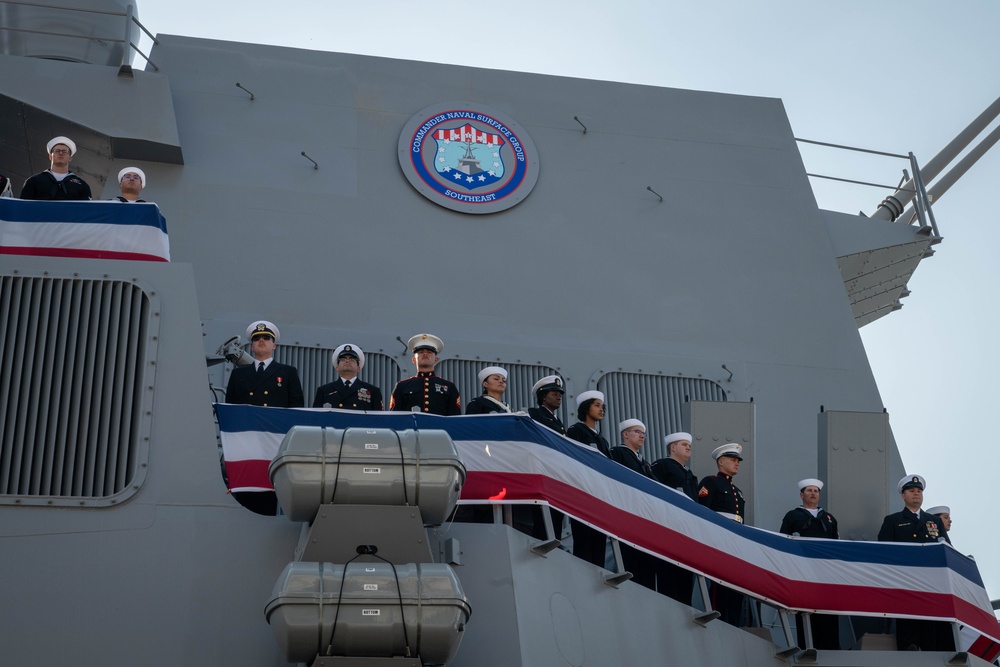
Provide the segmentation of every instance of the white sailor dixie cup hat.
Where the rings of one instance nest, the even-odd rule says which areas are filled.
[[[926,489],[925,479],[919,475],[906,475],[898,483],[897,487],[899,494],[909,488],[919,488],[922,490]]]
[[[133,166],[129,166],[120,170],[118,176],[118,183],[120,184],[127,173],[135,173],[139,176],[142,188],[145,188],[146,184],[146,178],[144,172],[140,168]]]
[[[936,506],[924,511],[926,511],[929,514],[936,515],[947,514],[951,515],[950,506]]]
[[[246,335],[248,339],[252,341],[255,334],[268,334],[272,336],[276,345],[279,341],[280,337],[280,330],[272,323],[265,320],[257,320],[250,324],[246,330]]]
[[[741,461],[743,460],[742,455],[742,446],[737,443],[730,443],[717,447],[712,453],[713,459],[717,461],[721,456],[728,456],[736,458]]]
[[[618,429],[619,433],[623,433],[625,431],[630,428],[637,427],[642,427],[645,431],[645,424],[641,421],[637,419],[627,419],[619,422]]]
[[[807,479],[800,480],[797,485],[799,490],[801,491],[809,486],[816,486],[819,490],[823,490],[824,484],[821,480],[814,478],[805,478]]]
[[[363,369],[365,362],[365,356],[363,352],[358,346],[351,344],[342,344],[336,348],[332,354],[332,363],[335,368],[340,358],[344,356],[354,356],[358,361],[359,371]]]
[[[413,336],[409,340],[407,345],[411,352],[415,354],[418,350],[425,349],[432,350],[437,356],[443,349],[444,343],[439,337],[429,334],[424,333]]]
[[[536,395],[541,392],[553,391],[557,391],[565,394],[564,383],[561,377],[557,375],[550,375],[542,378],[535,383],[532,388],[532,393]]]
[[[686,432],[675,432],[664,437],[663,441],[664,445],[668,447],[670,444],[684,440],[688,441],[690,443],[693,439],[691,434]]]
[[[51,139],[47,144],[47,153],[51,154],[54,147],[59,144],[65,145],[69,148],[71,156],[74,156],[77,151],[77,147],[74,141],[64,136],[58,136]]]
[[[604,393],[596,390],[591,390],[580,393],[576,398],[576,404],[578,408],[585,402],[589,400],[598,399],[603,402],[605,401],[605,397]]]
[[[481,370],[478,374],[478,378],[481,384],[491,375],[500,375],[506,380],[508,376],[508,372],[504,368],[497,366],[490,366]]]

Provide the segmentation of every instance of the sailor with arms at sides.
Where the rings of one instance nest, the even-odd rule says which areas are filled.
[[[510,407],[501,400],[506,389],[508,373],[504,368],[497,366],[492,366],[482,369],[478,374],[483,390],[481,395],[476,397],[467,404],[466,415],[479,414],[502,413],[511,413]]]
[[[907,475],[898,482],[897,487],[905,506],[903,510],[885,517],[877,537],[878,541],[919,543],[950,542],[944,523],[941,518],[922,510],[923,492],[926,487],[925,479],[919,475]],[[900,618],[896,620],[896,641],[898,650],[955,651],[955,646],[951,625],[943,621]],[[915,609],[913,613],[919,613],[919,609]]]
[[[273,354],[281,333],[274,324],[265,320],[258,320],[248,325],[246,333],[250,340],[253,363],[235,367],[231,373],[227,387],[225,402],[232,404],[244,404],[266,407],[304,407],[304,399],[297,371],[294,367],[274,361]],[[232,495],[242,506],[258,514],[273,516],[277,514],[277,502],[274,490],[262,490],[253,491],[234,491]]]
[[[600,434],[600,423],[605,415],[605,395],[601,392],[596,390],[584,391],[576,397],[578,422],[568,428],[565,435],[578,442],[593,447],[608,457],[610,450],[609,442]]]
[[[651,469],[653,476],[663,484],[684,494],[693,501],[697,501],[698,481],[688,466],[692,455],[691,448],[692,435],[686,432],[676,432],[664,437],[663,441],[667,449],[668,456],[653,463]],[[691,572],[671,563],[660,561],[658,565],[657,578],[657,587],[660,592],[686,605],[691,605],[694,585],[694,576]]]
[[[637,419],[627,419],[619,423],[618,428],[623,444],[610,449],[610,458],[633,471],[648,478],[653,479],[649,464],[642,459],[640,452],[645,441],[646,431],[644,423]],[[632,573],[634,582],[656,591],[656,576],[659,559],[643,551],[622,543],[620,547],[625,569]]]
[[[718,470],[717,475],[702,478],[698,491],[698,502],[721,515],[740,523],[744,522],[746,501],[740,489],[733,482],[733,478],[738,474],[742,455],[742,446],[737,443],[728,443],[713,450],[712,455],[716,462]],[[711,587],[712,604],[714,609],[720,612],[720,616],[723,621],[737,627],[742,627],[743,595],[729,588],[713,583]]]
[[[226,403],[251,405],[267,407],[304,407],[304,398],[297,370],[295,367],[273,361],[273,354],[280,339],[280,332],[274,324],[265,320],[257,320],[248,326],[246,333],[251,342],[251,350],[254,360],[252,364],[235,367],[230,375],[226,395]]]
[[[146,184],[146,178],[144,173],[140,168],[133,166],[128,166],[119,171],[118,177],[118,181],[121,194],[112,200],[124,203],[146,203],[144,199],[139,198],[142,190]]]
[[[565,436],[566,429],[556,413],[560,409],[565,389],[565,383],[559,375],[550,375],[542,378],[533,385],[532,392],[536,397],[537,406],[528,409],[528,414],[532,419]]]
[[[407,346],[413,354],[412,360],[418,371],[416,375],[398,382],[392,392],[389,409],[393,411],[412,411],[445,416],[461,415],[460,393],[456,385],[448,380],[435,375],[434,370],[439,360],[438,354],[443,350],[443,340],[430,334],[419,334],[409,339]]]
[[[567,437],[597,450],[606,457],[609,452],[609,444],[599,431],[599,426],[605,415],[605,394],[596,390],[584,391],[576,397],[578,422],[572,425],[566,432]],[[605,566],[607,541],[605,534],[571,517],[570,521],[573,540],[573,555],[601,567]]]
[[[654,477],[664,485],[682,492],[693,500],[697,500],[698,480],[690,469],[689,465],[692,454],[691,446],[692,436],[686,432],[676,432],[664,437],[663,442],[667,449],[668,456],[653,463],[652,470]]]
[[[25,182],[19,198],[27,200],[91,200],[91,191],[89,185],[80,177],[69,170],[69,166],[77,150],[76,144],[70,139],[64,136],[59,136],[50,140],[46,146],[50,161],[50,168],[28,178]]]
[[[788,535],[813,538],[840,539],[836,518],[819,506],[820,493],[824,485],[820,479],[808,478],[799,481],[797,485],[802,505],[790,511],[784,516],[779,532]],[[839,619],[836,615],[814,614],[809,615],[811,623],[814,648],[819,649],[838,650],[840,646],[839,637]],[[807,617],[801,614],[797,614],[797,638],[799,647],[805,647],[805,638],[804,625]]]
[[[357,411],[383,411],[383,401],[381,389],[358,378],[360,371],[364,368],[365,356],[360,347],[349,343],[338,346],[331,355],[334,368],[338,376],[336,380],[318,387],[314,398],[313,407],[318,408],[328,406],[335,408]]]

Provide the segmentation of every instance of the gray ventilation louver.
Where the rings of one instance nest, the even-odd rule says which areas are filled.
[[[140,287],[127,281],[26,277],[6,275],[0,281],[0,502],[31,504],[107,505],[122,501],[137,490],[144,476],[150,421],[144,387],[153,383],[153,359],[158,320],[152,313],[159,310],[158,303]],[[80,502],[89,498],[100,502]]]

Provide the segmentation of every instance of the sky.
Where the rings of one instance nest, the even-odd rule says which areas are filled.
[[[294,4],[251,0],[137,0],[139,19],[151,32],[680,88],[781,98],[796,137],[894,153],[913,153],[923,166],[1000,95],[1000,0],[843,0],[833,3],[808,0],[592,1],[542,0],[443,6],[401,1],[302,0]],[[933,257],[923,260],[910,282],[903,309],[862,328],[862,336],[907,471],[927,477],[926,507],[942,504],[952,507],[954,546],[977,559],[991,598],[1000,598],[1000,540],[993,531],[992,422],[998,400],[990,395],[997,371],[995,294],[1000,290],[1000,269],[989,241],[998,230],[993,193],[1000,178],[999,147],[986,155],[933,208],[943,240]],[[897,183],[906,164],[895,159],[800,145],[807,172],[885,184]],[[871,212],[890,191],[812,179],[819,207],[851,213]],[[139,47],[148,54],[148,38]]]

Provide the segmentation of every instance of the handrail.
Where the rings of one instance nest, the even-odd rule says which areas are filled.
[[[132,50],[141,56],[155,71],[159,72],[159,67],[129,39],[129,24],[133,23],[152,40],[154,45],[160,44],[156,38],[134,15],[134,5],[129,4],[124,12],[73,7],[33,2],[22,0],[0,0],[0,4],[16,5],[37,8],[60,10],[120,17],[125,18],[125,38],[98,37],[90,35],[83,35],[61,32],[33,30],[0,25],[0,30],[18,33],[37,34],[65,38],[93,40],[118,44],[127,44],[129,48],[124,49],[120,73],[131,75],[130,54]]]
[[[903,182],[910,181],[913,186],[900,185],[894,186],[806,172],[811,177],[891,190],[895,193],[912,193],[915,215],[907,218],[906,223],[911,225],[915,216],[919,229],[931,231],[935,237],[940,237],[931,207],[931,199],[928,195],[921,175],[919,166],[913,153],[901,154],[794,137],[795,141],[819,146],[907,160],[914,177],[911,180],[903,170]],[[890,221],[895,222],[902,215],[905,204],[891,194],[879,204],[879,210],[885,210]]]

